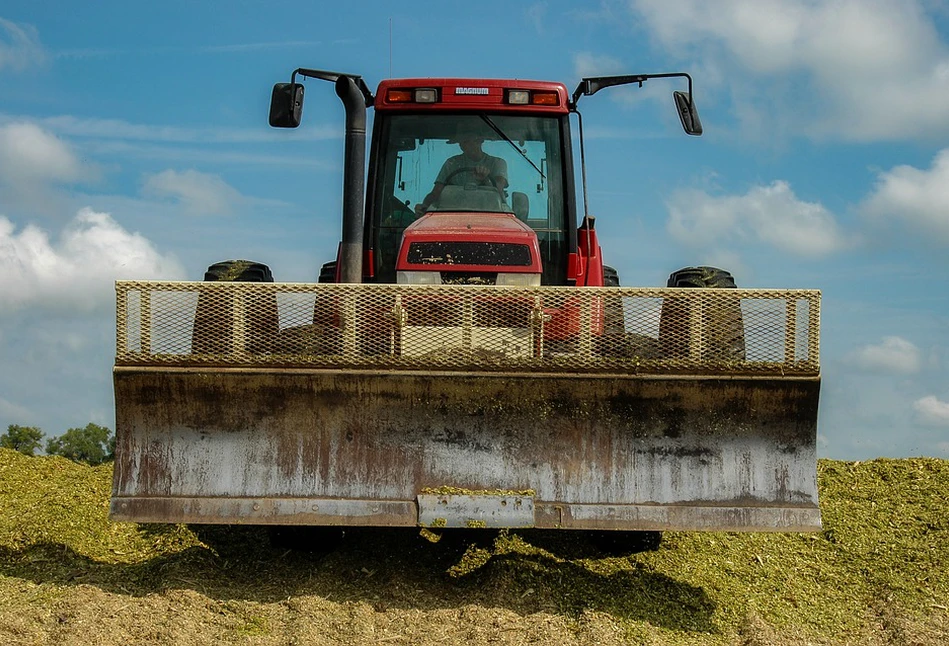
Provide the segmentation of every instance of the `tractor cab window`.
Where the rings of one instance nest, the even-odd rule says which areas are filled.
[[[563,284],[565,278],[566,232],[564,220],[563,155],[559,120],[555,117],[485,114],[456,114],[436,115],[428,113],[419,115],[389,115],[383,124],[381,145],[378,150],[377,171],[380,177],[373,205],[375,271],[379,282],[394,282],[396,258],[404,229],[426,212],[448,211],[495,212],[511,213],[534,229],[540,243],[544,268],[543,284]]]

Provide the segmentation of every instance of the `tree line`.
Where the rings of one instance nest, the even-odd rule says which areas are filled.
[[[77,462],[83,462],[94,466],[114,459],[115,439],[111,429],[90,422],[84,428],[70,428],[60,436],[47,438],[45,442],[45,453],[49,455],[58,455]],[[45,434],[40,428],[11,424],[0,437],[0,447],[15,450],[21,453],[32,456],[42,447]]]

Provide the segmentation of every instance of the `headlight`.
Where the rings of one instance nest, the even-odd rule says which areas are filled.
[[[420,88],[415,90],[415,101],[418,103],[435,103],[437,100],[437,90],[430,88]]]
[[[496,283],[499,286],[541,286],[541,278],[540,274],[530,273],[498,273]]]
[[[421,284],[425,285],[436,284],[441,284],[441,273],[436,271],[397,271],[397,284]]]

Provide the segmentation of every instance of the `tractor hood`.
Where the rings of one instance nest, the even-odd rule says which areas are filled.
[[[399,270],[432,271],[438,266],[451,266],[452,271],[481,272],[542,273],[540,251],[536,234],[530,227],[509,213],[457,212],[430,212],[405,229],[397,265]]]

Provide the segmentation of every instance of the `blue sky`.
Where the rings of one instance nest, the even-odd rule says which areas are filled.
[[[949,3],[939,0],[825,0],[562,2],[434,2],[268,3],[240,2],[86,3],[5,1],[0,17],[0,424],[39,425],[50,435],[92,421],[112,426],[113,280],[117,278],[200,279],[207,264],[245,256],[271,265],[278,281],[314,281],[323,262],[333,259],[340,232],[343,109],[327,84],[311,83],[300,130],[279,132],[266,126],[270,88],[300,66],[363,74],[370,86],[389,76],[513,77],[563,81],[572,90],[582,75],[687,71],[695,77],[695,97],[707,133],[699,139],[683,135],[671,106],[672,83],[652,80],[643,89],[612,89],[580,101],[586,129],[590,212],[596,215],[605,257],[627,286],[659,286],[679,266],[710,263],[730,269],[741,287],[798,287],[823,289],[820,455],[844,459],[920,455],[949,457],[949,161]]]

